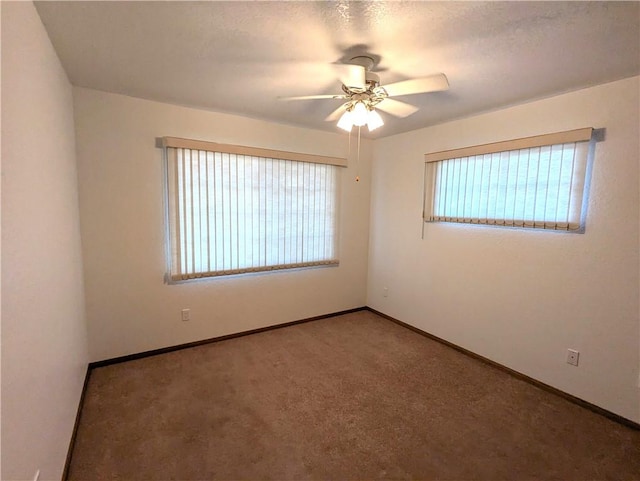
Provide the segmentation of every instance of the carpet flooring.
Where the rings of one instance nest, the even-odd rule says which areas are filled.
[[[478,480],[640,480],[640,433],[574,404],[367,311],[363,311],[94,369],[89,381],[69,471],[69,480],[344,480],[369,479]]]

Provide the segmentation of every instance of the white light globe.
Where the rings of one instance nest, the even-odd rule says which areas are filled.
[[[353,114],[352,112],[347,110],[343,114],[339,120],[337,124],[338,127],[348,132],[350,132],[352,128],[353,124]]]
[[[378,112],[374,110],[372,110],[368,112],[368,114],[367,125],[370,132],[380,127],[384,124],[383,120]]]
[[[368,119],[368,110],[364,103],[359,100],[355,105],[353,112],[353,124],[357,126],[362,126],[366,124]]]

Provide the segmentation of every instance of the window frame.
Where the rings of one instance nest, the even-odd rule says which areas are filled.
[[[156,140],[156,145],[163,149],[164,195],[166,266],[165,282],[170,284],[256,273],[264,274],[269,272],[333,266],[339,265],[339,226],[340,222],[341,174],[339,167],[347,167],[347,160],[342,158],[227,144],[173,137],[163,137]],[[183,271],[180,265],[185,246],[176,244],[180,242],[175,234],[183,221],[175,209],[179,202],[180,189],[170,184],[177,179],[171,169],[178,170],[177,164],[173,164],[172,159],[174,155],[177,163],[179,149],[183,152],[227,155],[229,159],[233,156],[234,162],[247,162],[249,158],[258,162],[284,163],[303,171],[307,164],[316,164],[314,171],[327,171],[332,176],[333,194],[332,204],[334,213],[331,224],[332,234],[332,259],[313,261],[306,261],[276,265],[272,263],[232,269],[202,270],[195,272]],[[210,235],[213,227],[206,232],[207,242],[211,243]],[[315,185],[323,185],[326,190],[327,185],[321,182]],[[240,252],[234,254],[239,261]],[[265,225],[272,221],[265,219]],[[252,189],[256,186],[248,182]],[[265,251],[265,261],[269,255]],[[233,183],[227,188],[234,188]],[[234,231],[237,238],[238,230]],[[218,158],[214,156],[213,163]],[[335,171],[326,168],[333,167]],[[286,243],[283,248],[286,252]],[[173,219],[174,213],[177,217]]]
[[[425,224],[440,222],[525,229],[548,230],[559,232],[584,233],[585,229],[587,204],[595,140],[594,129],[590,127],[474,146],[425,154],[425,163],[423,193],[423,235]],[[578,216],[570,217],[568,212],[566,222],[543,220],[536,219],[535,207],[529,218],[518,219],[506,216],[506,209],[502,216],[470,217],[459,215],[466,213],[466,198],[462,210],[458,209],[458,214],[450,217],[436,215],[437,172],[441,171],[451,163],[459,162],[459,175],[462,175],[462,165],[464,164],[464,177],[465,195],[470,181],[475,186],[476,167],[487,162],[493,163],[495,154],[500,156],[499,165],[505,157],[508,166],[515,152],[518,156],[517,165],[520,166],[520,155],[525,151],[529,156],[533,150],[538,149],[536,161],[542,162],[543,157],[542,149],[548,148],[548,161],[550,170],[554,147],[560,147],[562,151],[560,161],[562,166],[564,159],[564,147],[571,143],[575,152],[572,160],[569,193],[571,199],[575,189],[579,207]],[[522,196],[521,186],[517,177],[514,186],[509,186],[508,169],[504,195],[512,194],[514,199]],[[535,175],[536,195],[541,188],[546,192],[552,181],[548,176],[546,183],[541,181],[540,171]],[[485,184],[484,177],[480,178],[483,192],[494,194],[497,203],[498,195],[488,183],[493,180],[490,175]],[[580,183],[577,189],[572,185],[574,178],[574,169],[577,156],[583,156],[576,161],[580,169],[578,173]],[[469,166],[473,167],[473,178],[468,180]],[[454,200],[459,206],[460,200],[458,193]],[[563,170],[561,165],[558,175],[558,183]],[[525,184],[525,190],[530,183],[529,178]],[[557,190],[559,196],[561,186],[559,182]],[[529,167],[529,159],[527,159],[527,170]],[[460,182],[457,186],[462,189]]]

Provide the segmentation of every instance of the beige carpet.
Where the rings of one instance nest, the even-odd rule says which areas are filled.
[[[571,403],[367,311],[363,311],[96,369],[91,375],[69,473],[70,480],[238,480],[242,479],[287,480],[423,479],[432,480],[640,480],[640,433]]]

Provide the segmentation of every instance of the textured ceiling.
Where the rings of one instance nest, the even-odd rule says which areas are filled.
[[[363,53],[374,57],[382,84],[443,72],[449,77],[450,89],[446,92],[396,97],[419,107],[419,112],[401,120],[382,113],[385,123],[372,137],[390,135],[497,108],[639,74],[640,70],[640,3],[634,2],[261,2],[36,2],[36,7],[73,85],[133,96],[337,132],[336,125],[322,120],[341,103],[337,100],[278,101],[279,96],[341,93],[340,85],[331,66]]]

